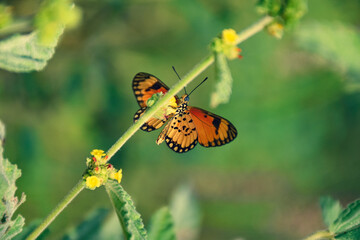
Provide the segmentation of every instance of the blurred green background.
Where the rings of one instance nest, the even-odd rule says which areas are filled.
[[[191,89],[207,75],[210,79],[192,95],[191,105],[207,109],[230,120],[238,130],[238,137],[234,142],[219,148],[205,148],[198,146],[187,154],[176,154],[164,144],[157,146],[155,141],[160,131],[149,133],[138,131],[112,159],[112,163],[123,170],[123,186],[133,198],[147,226],[151,214],[164,205],[168,204],[173,190],[183,183],[191,185],[198,200],[202,216],[200,239],[298,239],[324,228],[318,203],[319,196],[330,195],[346,204],[359,197],[360,167],[360,95],[358,91],[360,36],[356,29],[360,24],[360,1],[313,0],[309,2],[309,11],[295,28],[286,32],[282,40],[278,40],[263,32],[241,44],[243,59],[232,61],[230,66],[234,80],[231,102],[214,109],[209,108],[209,99],[215,85],[213,66],[207,70],[187,88]],[[133,115],[139,108],[132,92],[131,83],[135,74],[142,71],[155,75],[170,86],[178,80],[170,66],[175,66],[181,76],[208,54],[208,43],[224,28],[244,29],[260,18],[255,9],[256,1],[216,0],[207,1],[175,0],[152,1],[80,0],[76,4],[83,10],[82,23],[78,28],[65,32],[53,58],[44,71],[21,74],[0,70],[0,119],[6,124],[7,132],[5,155],[22,169],[23,176],[18,180],[18,192],[26,192],[27,200],[18,211],[26,218],[27,223],[46,216],[79,179],[85,168],[85,159],[93,148],[108,149],[132,123]],[[56,239],[67,229],[81,221],[89,211],[101,207],[112,208],[104,189],[94,191],[83,191],[50,227],[51,234],[49,238]],[[29,16],[37,12],[40,1],[15,0],[9,2],[17,16]]]

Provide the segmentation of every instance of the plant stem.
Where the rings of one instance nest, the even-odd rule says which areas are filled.
[[[29,240],[35,240],[48,226],[63,210],[84,188],[85,184],[83,180],[80,180],[73,188],[68,194],[45,219],[26,239]]]
[[[128,129],[113,145],[107,152],[108,158],[109,159],[117,152],[138,129],[156,113],[159,109],[167,104],[173,96],[177,94],[180,91],[206,69],[214,62],[214,58],[213,54],[206,57],[199,63],[183,78],[170,88],[170,90],[153,106],[146,111],[141,118]],[[249,38],[255,34],[259,32],[268,24],[273,20],[274,17],[266,16],[248,28],[238,34],[239,37],[237,43],[238,44]]]
[[[263,30],[268,24],[272,22],[274,18],[270,16],[265,16],[264,18],[260,19],[260,20],[244,30],[238,34],[238,39],[236,43],[237,44],[238,44],[249,38],[259,32]]]
[[[124,145],[137,130],[156,113],[159,109],[167,104],[173,96],[177,94],[180,91],[206,69],[214,62],[214,58],[213,54],[210,54],[197,64],[190,72],[185,75],[185,77],[172,86],[168,92],[153,106],[146,111],[143,116],[126,131],[115,143],[107,152],[108,160]],[[82,179],[69,193],[58,205],[48,217],[44,220],[42,224],[37,227],[34,231],[27,239],[28,240],[36,239],[56,217],[84,188],[85,185]],[[239,38],[236,44],[238,44],[249,38],[255,34],[261,31],[266,25],[272,21],[273,17],[266,16],[248,28],[238,34]]]
[[[310,236],[304,239],[305,240],[315,240],[330,239],[334,239],[334,235],[327,231],[321,231],[317,232]]]

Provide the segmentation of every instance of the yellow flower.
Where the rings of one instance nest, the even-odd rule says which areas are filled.
[[[224,29],[222,32],[222,39],[225,44],[232,45],[236,45],[236,42],[238,38],[238,35],[237,35],[235,30],[233,29]]]
[[[105,154],[103,150],[95,149],[90,153],[90,154],[96,158],[98,160],[102,158],[100,157],[106,156],[106,152]]]
[[[122,169],[121,169],[117,172],[113,172],[110,174],[110,178],[114,179],[118,181],[118,183],[120,183],[122,178]]]
[[[86,187],[91,190],[93,190],[98,187],[100,187],[102,182],[101,179],[96,176],[90,176],[86,178]]]

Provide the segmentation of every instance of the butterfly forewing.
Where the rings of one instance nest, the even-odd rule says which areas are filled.
[[[173,151],[181,153],[186,152],[194,148],[197,143],[197,133],[195,125],[189,114],[189,111],[185,111],[180,114],[176,114],[168,123],[163,130],[159,136],[157,142],[159,145],[164,139],[166,143]]]
[[[132,85],[135,96],[140,107],[147,107],[147,101],[153,94],[161,92],[165,94],[169,89],[163,82],[156,77],[150,74],[141,72],[137,74],[136,74],[133,80],[133,81]]]
[[[223,145],[230,142],[235,139],[237,135],[237,131],[235,127],[227,120],[217,115],[202,109],[194,107],[189,107],[190,115],[196,127],[197,132],[198,136],[198,140],[201,145],[205,147],[214,147]]]
[[[134,123],[144,114],[147,109],[147,101],[153,94],[161,92],[165,94],[169,89],[163,82],[156,77],[147,73],[141,72],[136,74],[133,80],[132,86],[136,98],[141,108],[135,113],[134,118]],[[166,120],[154,118],[150,118],[146,123],[142,125],[141,129],[149,132],[157,129],[161,127],[166,121]]]

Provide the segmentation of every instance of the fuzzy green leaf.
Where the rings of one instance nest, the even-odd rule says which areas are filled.
[[[200,231],[201,215],[199,206],[190,186],[185,184],[177,188],[174,192],[171,199],[170,206],[170,211],[173,217],[176,235],[177,239],[182,240],[191,240],[198,239],[199,231]]]
[[[24,240],[40,225],[42,221],[39,219],[33,221],[24,228],[22,232],[13,238],[13,240]],[[41,240],[46,239],[46,238],[50,232],[48,228],[47,228],[35,239],[37,240]]]
[[[219,104],[223,104],[229,102],[232,90],[232,84],[233,80],[231,74],[228,64],[226,56],[222,53],[214,52],[215,56],[215,68],[216,80],[217,82],[215,91],[212,93],[211,98],[210,105],[214,108],[218,106]]]
[[[345,232],[341,234],[335,236],[335,239],[338,240],[356,240],[360,239],[360,229],[359,227],[354,229],[353,229],[347,232]]]
[[[347,88],[351,90],[354,89],[360,89],[360,32],[353,26],[348,25],[341,23],[333,22],[331,23],[310,23],[302,25],[298,30],[296,34],[296,39],[301,47],[308,51],[316,54],[322,57],[333,66],[335,67],[335,70],[345,73],[347,76]]]
[[[80,223],[77,227],[73,229],[63,237],[63,240],[72,240],[81,239],[94,240],[99,239],[98,235],[99,233],[105,218],[108,214],[108,210],[106,209],[96,209],[88,215],[84,221]]]
[[[174,240],[176,239],[175,234],[173,220],[170,212],[168,208],[169,207],[163,207],[157,211],[153,216],[151,220],[151,224],[149,232],[149,239],[152,240],[159,240],[157,239],[166,240]]]
[[[322,211],[323,220],[327,227],[328,226],[329,227],[338,217],[340,213],[341,213],[343,209],[339,201],[337,201],[330,197],[322,197],[320,200],[320,204]]]
[[[1,221],[0,228],[0,239],[10,239],[21,232],[24,224],[24,218],[20,215],[16,216],[12,221],[13,215],[16,210],[25,200],[25,196],[23,193],[20,201],[15,195],[16,189],[15,181],[21,176],[21,172],[16,165],[12,164],[6,159],[3,158],[3,144],[5,135],[4,126],[0,120],[0,183],[0,195],[1,199],[0,206],[0,217]]]
[[[335,221],[331,224],[329,228],[330,232],[334,233],[337,235],[335,236],[340,235],[347,232],[356,231],[360,228],[360,199],[357,200],[351,203],[343,210]]]
[[[108,180],[105,186],[108,194],[114,207],[120,221],[126,239],[136,240],[140,240],[147,239],[147,234],[140,214],[136,210],[132,200],[129,194],[124,190],[120,184],[112,180]]]
[[[9,38],[0,42],[0,68],[10,71],[17,72],[22,72],[39,71],[43,69],[46,65],[48,61],[54,54],[57,41],[52,44],[54,45],[46,46],[40,45],[38,42],[37,32],[35,32],[25,35],[16,35]],[[63,32],[63,28],[57,32],[57,40]]]

